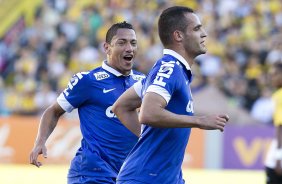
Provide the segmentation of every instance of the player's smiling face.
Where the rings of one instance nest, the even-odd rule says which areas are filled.
[[[130,73],[133,66],[133,61],[136,54],[137,48],[137,43],[135,31],[131,29],[119,28],[121,29],[118,29],[116,34],[112,39],[110,45],[109,43],[105,43],[105,48],[108,58],[108,64],[115,69],[121,73],[125,75],[131,74]]]

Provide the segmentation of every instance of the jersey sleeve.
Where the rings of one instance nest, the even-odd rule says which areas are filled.
[[[149,83],[148,87],[145,92],[153,92],[158,94],[164,98],[168,104],[174,91],[178,89],[180,86],[181,80],[183,80],[183,79],[179,65],[175,61],[171,61],[169,62],[163,62],[161,66],[154,71],[155,74],[151,75],[155,77],[153,77],[148,81]]]
[[[88,99],[88,94],[90,93],[87,93],[89,86],[90,88],[89,79],[87,75],[90,72],[82,72],[76,74],[72,77],[64,91],[61,93],[57,99],[58,104],[67,112],[71,112],[74,108],[77,108],[82,104]]]
[[[138,82],[134,83],[133,87],[135,91],[140,98],[142,98],[142,83],[144,83],[144,79],[140,80]]]

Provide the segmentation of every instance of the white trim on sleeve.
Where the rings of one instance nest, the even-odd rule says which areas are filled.
[[[58,104],[67,112],[71,112],[74,108],[66,99],[67,98],[65,98],[63,93],[61,93],[57,99]]]
[[[142,86],[141,80],[139,81],[135,83],[134,83],[133,87],[138,96],[141,98]]]
[[[164,88],[156,85],[151,85],[147,88],[146,93],[149,92],[153,92],[158,94],[164,98],[167,103],[168,104],[171,98],[171,96],[168,91]]]

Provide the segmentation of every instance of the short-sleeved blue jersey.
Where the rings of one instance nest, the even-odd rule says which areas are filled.
[[[83,72],[75,74],[70,81],[67,88],[63,91],[57,99],[58,104],[66,111],[69,112],[76,108],[78,109],[81,130],[83,138],[81,142],[81,146],[77,152],[71,164],[68,176],[73,177],[84,175],[87,176],[97,176],[116,177],[124,160],[129,152],[137,141],[138,137],[129,131],[117,118],[111,110],[112,105],[122,93],[136,82],[146,76],[136,71],[132,71],[130,75],[124,76],[120,73],[103,62],[102,66],[88,72]]]
[[[143,124],[142,133],[137,143],[129,154],[124,163],[118,176],[118,181],[126,181],[130,180],[142,182],[150,184],[181,184],[183,183],[181,167],[184,156],[185,150],[190,134],[191,128],[154,128]],[[152,92],[159,94],[166,100],[167,104],[166,109],[171,112],[178,114],[192,116],[193,114],[193,102],[190,87],[190,83],[192,78],[192,74],[189,66],[185,59],[177,53],[168,49],[164,49],[164,56],[159,60],[157,62],[148,74],[147,78],[135,84],[134,87],[137,93],[143,98],[145,93]]]

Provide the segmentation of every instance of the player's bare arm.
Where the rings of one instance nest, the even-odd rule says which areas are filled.
[[[126,92],[122,94],[118,100],[114,103],[112,110],[117,116],[124,125],[126,127],[137,136],[139,137],[141,129],[141,125],[138,120],[138,114],[136,109],[140,107],[141,105],[141,99],[137,94],[134,89],[134,87],[130,87]]]
[[[41,118],[37,136],[34,147],[31,153],[30,154],[30,164],[40,167],[43,164],[37,160],[39,155],[42,153],[43,157],[47,158],[47,149],[45,145],[46,142],[48,138],[55,128],[60,117],[65,112],[60,106],[57,102],[56,102],[45,110]]]
[[[223,114],[221,115],[198,116],[193,116],[179,115],[171,112],[165,109],[167,103],[163,97],[153,92],[148,92],[150,93],[146,93],[141,107],[139,119],[140,122],[154,127],[167,128],[175,128],[194,127],[209,130],[217,129],[223,131],[226,124],[229,119],[228,115]]]

